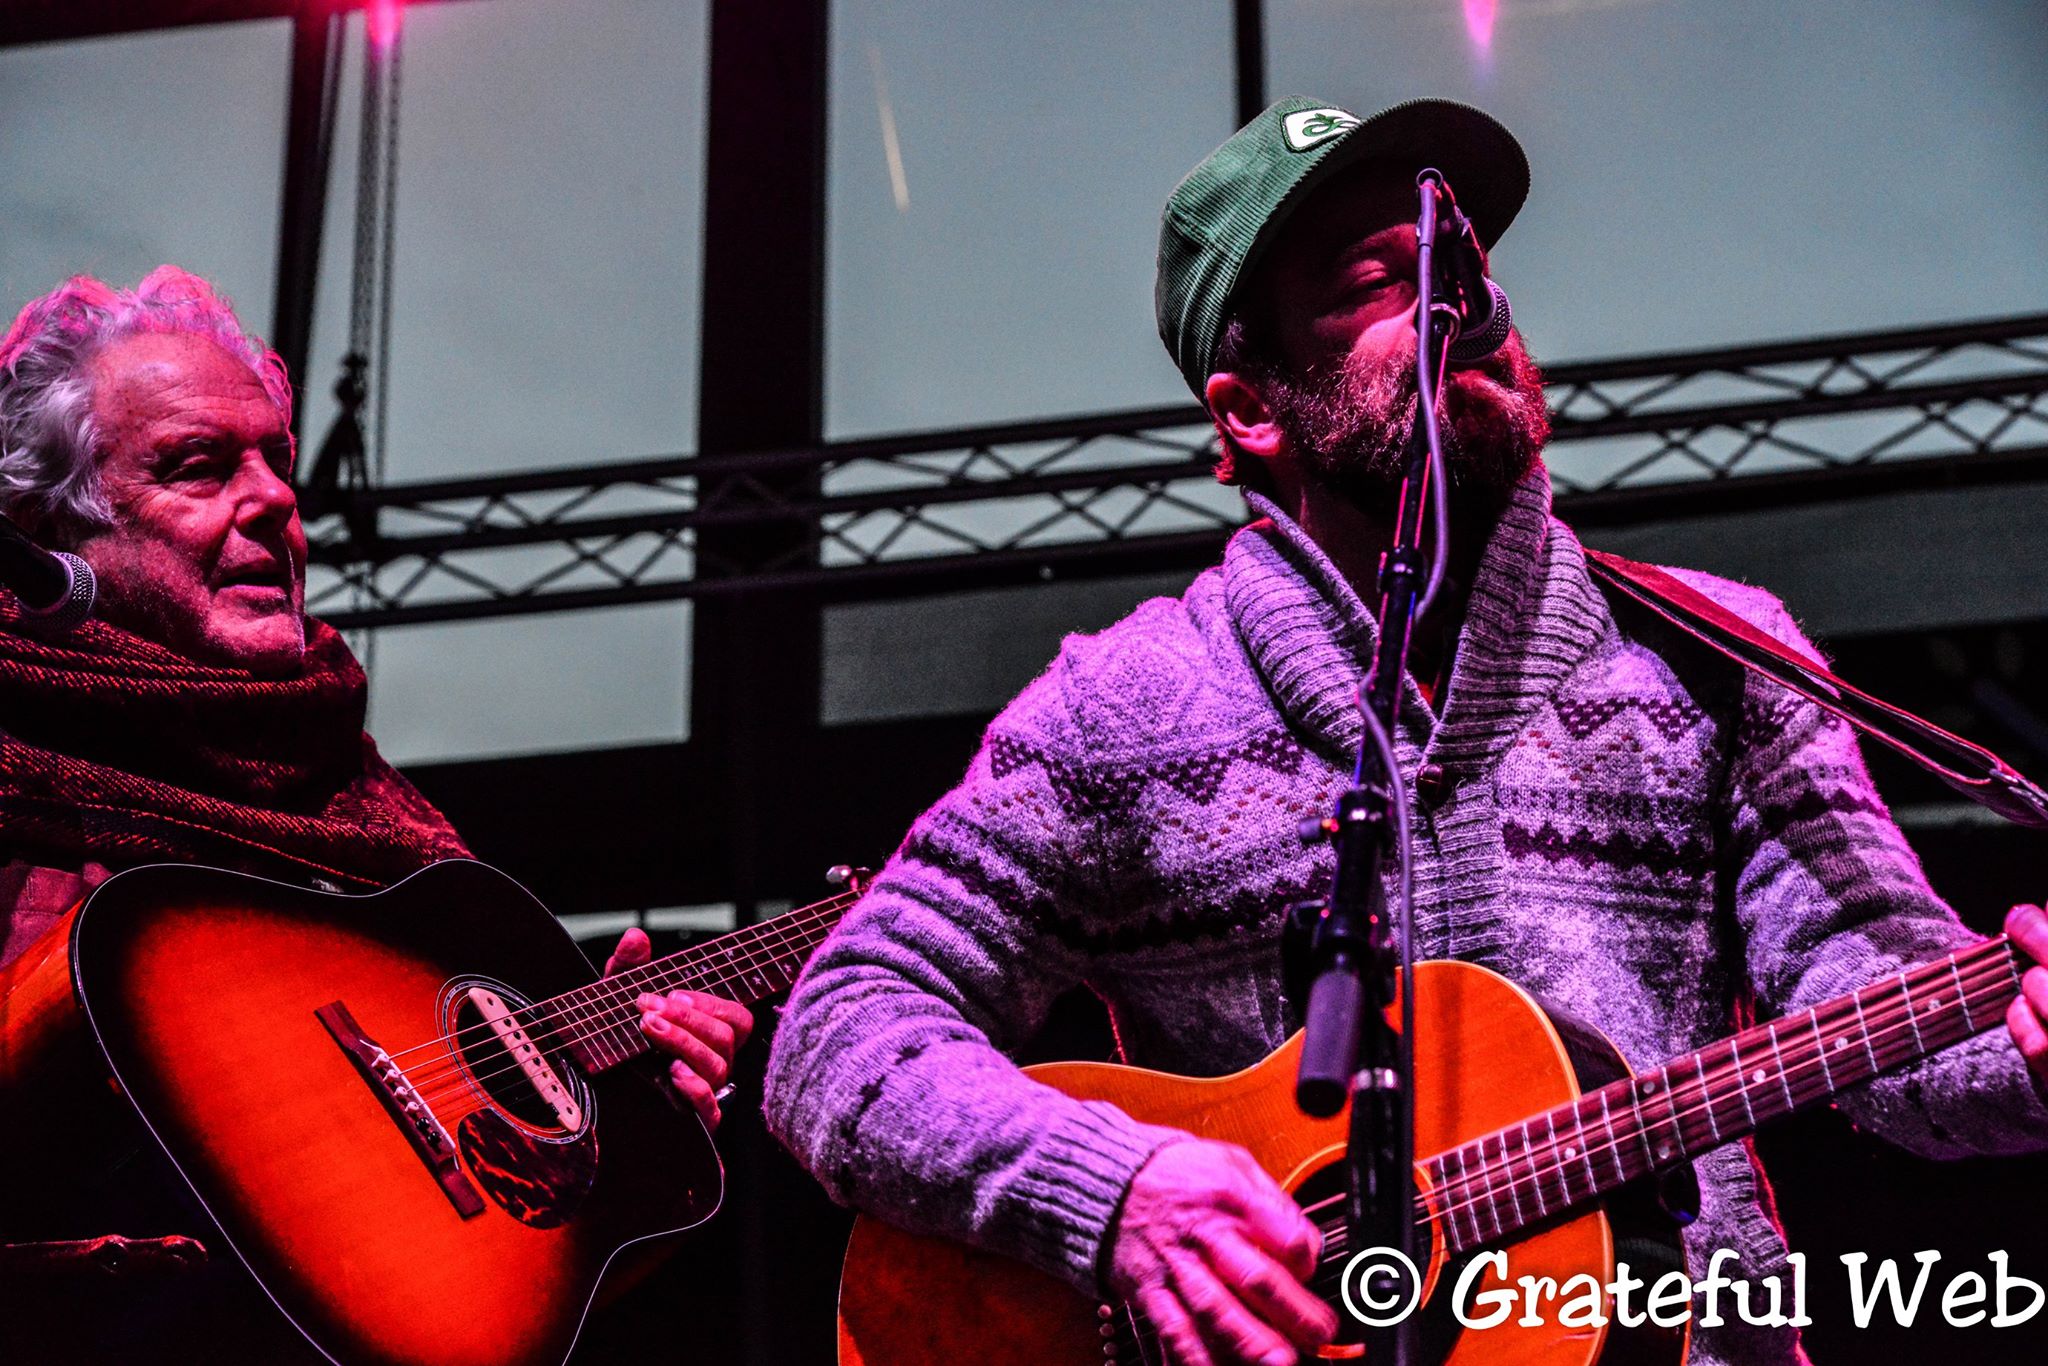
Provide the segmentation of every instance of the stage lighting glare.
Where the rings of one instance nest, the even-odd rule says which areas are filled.
[[[365,13],[369,40],[381,49],[388,50],[396,41],[400,30],[402,13],[401,0],[370,0]]]
[[[1498,0],[1462,0],[1467,31],[1476,47],[1482,53],[1490,53],[1499,6]]]

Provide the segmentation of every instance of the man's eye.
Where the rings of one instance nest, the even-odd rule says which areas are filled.
[[[1345,300],[1362,300],[1372,298],[1382,293],[1394,282],[1392,276],[1381,274],[1369,276],[1355,277],[1345,282],[1340,291],[1339,298]]]
[[[217,475],[221,459],[218,451],[205,447],[193,447],[182,450],[173,462],[169,472],[171,477],[183,480]]]

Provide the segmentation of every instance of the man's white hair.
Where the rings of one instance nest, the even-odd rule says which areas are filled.
[[[149,273],[133,290],[118,290],[91,276],[79,275],[24,307],[0,344],[0,511],[30,530],[46,528],[65,541],[108,527],[113,518],[99,479],[102,434],[94,423],[89,361],[110,343],[141,333],[187,333],[208,338],[248,364],[288,422],[292,391],[281,358],[242,327],[229,302],[202,278],[166,264]]]

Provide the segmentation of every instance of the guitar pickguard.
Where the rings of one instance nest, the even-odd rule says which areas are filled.
[[[490,1199],[523,1223],[536,1228],[558,1228],[573,1220],[595,1185],[599,1162],[596,1129],[590,1128],[571,1138],[550,1141],[527,1133],[487,1108],[465,1117],[458,1127],[460,1152],[471,1177]]]

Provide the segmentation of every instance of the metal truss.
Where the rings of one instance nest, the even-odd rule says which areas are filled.
[[[358,490],[313,523],[311,610],[342,628],[396,625],[683,599],[728,592],[801,591],[843,600],[1199,565],[1244,517],[1241,500],[1209,477],[1215,438],[1199,409],[1190,406],[830,444],[813,449],[736,457],[682,457]],[[1561,366],[1548,377],[1554,430],[1548,457],[1563,513],[1580,523],[1617,523],[1979,480],[2029,480],[2048,470],[2048,314],[2030,317]],[[811,531],[781,562],[739,570],[699,556],[697,531],[715,525],[794,523]],[[815,497],[776,493],[806,469],[820,475]]]
[[[1560,367],[1548,376],[1554,433],[1549,461],[1561,505],[1578,521],[1616,521],[1984,479],[2035,477],[2048,450],[2048,314],[2000,320]]]

